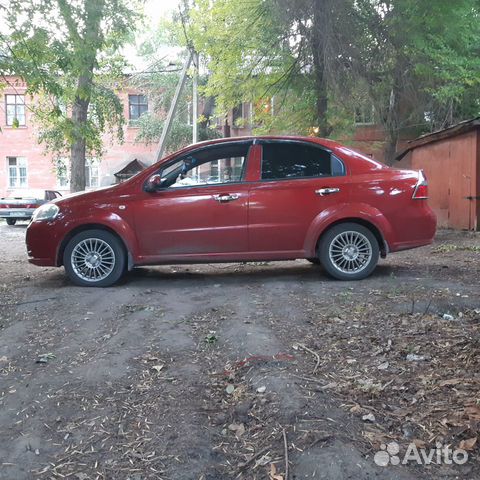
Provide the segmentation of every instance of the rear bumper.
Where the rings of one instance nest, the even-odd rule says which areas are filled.
[[[433,243],[434,237],[436,232],[437,220],[436,215],[426,202],[423,208],[409,212],[408,221],[408,227],[404,230],[409,232],[407,238],[402,238],[402,231],[397,236],[397,241],[393,243],[389,244],[390,252],[396,252],[428,245]]]
[[[30,209],[16,208],[9,208],[7,209],[4,208],[0,209],[0,218],[4,218],[4,219],[8,218],[15,219],[29,219],[32,217],[33,213],[35,210],[34,208]]]

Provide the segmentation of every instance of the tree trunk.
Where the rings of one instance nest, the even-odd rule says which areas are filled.
[[[394,164],[397,150],[398,135],[394,136],[389,135],[387,139],[386,145],[384,151],[385,160],[386,164],[390,166]]]
[[[326,56],[326,28],[328,21],[327,0],[313,0],[313,6],[314,10],[313,14],[312,35],[312,50],[316,96],[316,112],[318,131],[319,136],[324,137],[328,137],[332,130],[328,121],[328,97],[325,56]]]
[[[90,94],[92,82],[92,74],[80,76],[77,85],[77,91],[74,104],[72,109],[73,137],[73,141],[71,147],[71,164],[70,191],[75,192],[85,190],[86,184],[85,165],[86,167],[86,145],[85,130],[87,123],[88,108],[90,101]]]
[[[85,13],[84,18],[85,25],[80,31],[73,15],[72,4],[67,0],[57,0],[60,13],[65,21],[74,50],[73,54],[76,58],[79,66],[77,83],[71,118],[73,126],[71,148],[71,160],[70,191],[75,192],[85,190],[86,182],[85,173],[87,138],[88,134],[87,129],[88,110],[91,98],[94,70],[96,63],[96,58],[103,41],[103,35],[101,29],[101,22],[104,15],[105,0],[84,0]]]
[[[389,165],[394,165],[401,124],[401,103],[400,99],[402,94],[402,77],[405,70],[405,62],[401,55],[398,55],[396,59],[392,80],[393,82],[389,100],[386,118],[385,127],[387,135],[387,142],[384,153],[385,155],[385,162]]]

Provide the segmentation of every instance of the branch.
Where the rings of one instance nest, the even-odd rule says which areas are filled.
[[[64,20],[67,27],[69,33],[73,40],[77,42],[83,40],[78,32],[76,23],[73,17],[73,11],[70,4],[65,0],[57,0],[57,2],[61,15]]]

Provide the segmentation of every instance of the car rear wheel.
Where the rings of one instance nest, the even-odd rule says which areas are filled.
[[[16,219],[8,218],[6,219],[7,225],[12,226],[16,224]]]
[[[361,225],[353,223],[343,223],[333,227],[325,233],[320,242],[318,254],[319,259],[326,270],[332,277],[341,280],[359,280],[368,277],[373,271],[378,263],[379,253],[379,247],[377,239],[369,229]]]
[[[126,252],[124,246],[118,237],[109,232],[101,230],[90,230],[77,233],[68,243],[65,249],[63,259],[64,267],[69,277],[76,285],[85,286],[106,287],[115,284],[122,276],[125,270],[126,262]]]

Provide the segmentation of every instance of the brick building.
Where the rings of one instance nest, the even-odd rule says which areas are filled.
[[[23,190],[52,189],[62,192],[69,192],[68,175],[67,168],[56,168],[55,165],[62,165],[66,160],[61,158],[54,158],[52,154],[45,154],[44,146],[37,143],[37,131],[32,113],[29,107],[35,99],[26,94],[26,85],[21,79],[7,76],[6,81],[0,88],[0,197],[12,195]],[[140,92],[124,87],[118,94],[124,106],[124,113],[127,123],[124,129],[124,144],[106,137],[104,144],[105,152],[101,159],[88,158],[86,167],[87,189],[91,189],[117,182],[122,179],[122,170],[128,169],[128,164],[144,166],[152,162],[156,145],[147,145],[135,142],[138,130],[132,122],[148,109],[147,100]]]

